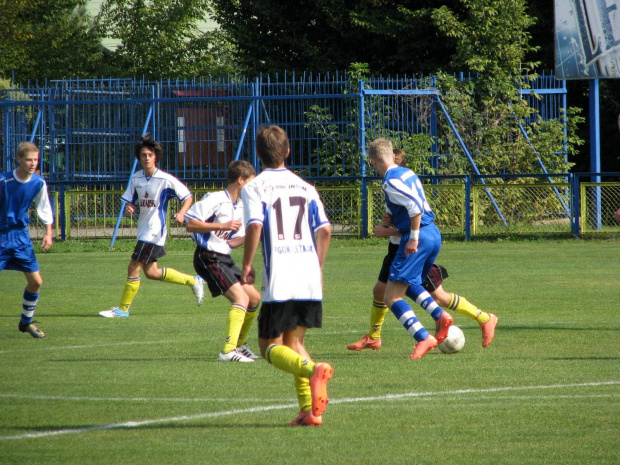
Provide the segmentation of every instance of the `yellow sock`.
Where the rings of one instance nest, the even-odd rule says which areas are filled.
[[[163,267],[162,272],[161,280],[165,282],[170,283],[192,286],[195,284],[195,277],[178,271],[174,269]]]
[[[385,303],[379,301],[373,300],[373,303],[371,311],[370,325],[369,338],[376,340],[380,338],[381,330],[385,317],[388,311],[388,309]]]
[[[257,309],[258,307],[254,308],[248,308],[245,314],[244,320],[240,331],[238,340],[237,345],[238,346],[242,345],[246,343],[246,339],[250,329],[256,317]]]
[[[312,403],[311,391],[308,377],[303,377],[295,376],[295,387],[297,395],[300,411],[305,412],[311,411]]]
[[[450,304],[448,308],[455,311],[460,314],[472,319],[480,323],[485,323],[490,319],[488,313],[482,311],[472,304],[465,298],[456,294],[452,293],[451,296],[451,300]]]
[[[222,353],[227,353],[236,349],[240,330],[243,324],[246,312],[246,308],[244,306],[237,304],[232,304],[232,305],[228,313],[227,325],[225,342]]]
[[[135,278],[127,278],[121,298],[120,309],[124,311],[128,311],[139,289],[141,282],[141,277]]]
[[[267,361],[277,368],[298,377],[310,378],[314,372],[315,363],[310,359],[303,357],[292,349],[284,345],[271,344],[267,349],[266,354]]]

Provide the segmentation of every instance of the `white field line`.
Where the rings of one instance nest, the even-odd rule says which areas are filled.
[[[13,440],[39,438],[73,434],[85,433],[93,431],[135,428],[156,424],[180,422],[233,415],[253,413],[297,407],[297,403],[290,403],[242,409],[237,409],[191,415],[136,421],[131,421],[113,424],[80,428],[71,428],[8,436],[0,436],[0,440]],[[603,386],[620,384],[620,381],[604,381],[600,382],[560,384],[533,386],[520,386],[479,389],[467,389],[437,392],[407,393],[365,397],[330,399],[330,405],[351,403],[399,400],[417,397],[452,396],[475,394],[488,394],[501,392],[514,391],[560,389]],[[601,397],[601,395],[585,396],[586,397]],[[564,395],[552,396],[553,397],[567,397]]]

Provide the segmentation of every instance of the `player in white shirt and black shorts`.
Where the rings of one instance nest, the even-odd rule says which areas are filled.
[[[134,147],[134,155],[144,168],[134,174],[122,199],[126,203],[125,214],[132,215],[138,206],[139,210],[137,243],[128,266],[127,278],[121,298],[120,306],[100,312],[100,316],[113,318],[128,317],[130,307],[139,289],[142,270],[148,279],[159,280],[170,283],[185,285],[191,288],[196,298],[197,304],[201,305],[204,294],[204,281],[198,276],[189,275],[168,267],[158,268],[157,260],[167,254],[164,248],[167,236],[166,220],[169,201],[176,197],[182,204],[180,209],[172,218],[178,223],[184,223],[186,213],[191,206],[193,201],[190,191],[183,183],[169,173],[159,170],[158,163],[163,156],[163,149],[159,143],[146,136]]]
[[[331,227],[320,198],[315,188],[285,167],[285,161],[291,152],[287,133],[278,126],[262,126],[257,134],[256,149],[264,170],[243,188],[241,195],[244,205],[246,236],[241,280],[252,283],[254,276],[253,259],[261,240],[263,255],[263,269],[261,289],[263,301],[258,319],[260,353],[273,366],[294,376],[300,413],[289,425],[296,426],[321,426],[328,400],[327,385],[333,374],[333,367],[327,362],[313,362],[304,345],[306,328],[320,328],[322,324],[322,268],[331,238]]]
[[[225,190],[209,193],[190,208],[186,215],[188,223],[186,228],[197,246],[194,255],[194,269],[207,283],[213,297],[224,295],[231,303],[228,313],[226,334],[222,350],[218,356],[218,361],[245,362],[252,362],[259,357],[252,352],[247,343],[246,339],[262,297],[253,284],[240,282],[241,270],[236,265],[231,255],[232,249],[243,245],[245,233],[243,222],[243,205],[240,198],[241,189],[252,180],[256,173],[252,165],[248,161],[237,160],[230,163],[227,173],[228,186]]]

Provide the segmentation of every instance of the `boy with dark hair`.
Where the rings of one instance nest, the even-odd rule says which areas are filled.
[[[189,209],[186,215],[187,223],[186,230],[190,233],[196,245],[194,256],[194,269],[206,281],[213,297],[223,295],[232,303],[228,313],[226,335],[222,350],[218,356],[218,361],[243,362],[252,362],[259,357],[252,352],[246,342],[246,338],[255,316],[260,300],[260,294],[252,284],[240,281],[241,271],[236,265],[231,255],[232,249],[243,245],[245,232],[243,224],[243,205],[240,198],[241,189],[255,177],[255,171],[252,165],[246,161],[237,160],[230,163],[227,173],[227,189],[207,194]]]
[[[129,317],[130,307],[139,289],[142,270],[148,279],[189,286],[195,295],[198,306],[202,303],[204,292],[202,278],[185,274],[168,267],[158,268],[158,259],[166,255],[164,248],[167,236],[166,218],[169,200],[176,197],[182,204],[181,208],[173,217],[177,223],[184,223],[186,213],[194,201],[186,186],[173,176],[158,169],[158,163],[163,155],[163,149],[159,143],[146,136],[134,147],[134,154],[144,168],[134,174],[122,199],[126,204],[124,213],[131,216],[138,205],[140,209],[138,223],[138,240],[128,267],[127,278],[121,298],[120,306],[98,313],[102,316],[112,318]]]

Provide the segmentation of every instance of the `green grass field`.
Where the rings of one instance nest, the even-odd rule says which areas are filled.
[[[17,331],[24,279],[20,273],[3,271],[0,276],[0,464],[440,464],[620,464],[620,241],[566,241],[445,242],[439,260],[451,273],[443,287],[500,316],[496,338],[489,348],[481,349],[479,327],[459,314],[454,318],[468,340],[462,353],[447,356],[436,350],[417,361],[408,360],[413,340],[390,314],[383,330],[383,349],[350,353],[345,346],[367,333],[372,290],[386,246],[384,241],[333,241],[325,268],[324,329],[309,331],[305,342],[314,359],[332,362],[336,372],[330,386],[330,403],[321,428],[293,428],[285,426],[298,414],[292,378],[260,360],[253,364],[218,363],[228,305],[226,300],[207,298],[199,309],[189,288],[145,280],[127,319],[103,319],[96,312],[118,304],[130,254],[126,250],[38,254],[45,283],[35,318],[48,337],[39,341]],[[191,272],[192,248],[172,243],[160,264]],[[414,309],[426,327],[434,328],[429,315]],[[257,348],[255,330],[250,341]]]

